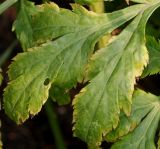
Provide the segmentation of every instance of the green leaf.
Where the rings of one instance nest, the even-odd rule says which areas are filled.
[[[92,58],[90,63],[88,67],[88,79],[91,80],[90,82],[73,101],[74,111],[74,118],[73,122],[75,123],[73,130],[74,130],[74,135],[80,138],[89,144],[99,145],[102,140],[102,137],[106,135],[110,131],[118,125],[120,109],[122,109],[129,116],[131,108],[131,103],[132,95],[134,90],[135,78],[141,75],[143,68],[147,63],[148,57],[147,50],[145,46],[145,25],[148,18],[152,13],[158,6],[157,4],[150,7],[139,14],[122,32],[116,39],[105,48],[98,51]]]
[[[155,134],[160,120],[160,98],[154,95],[145,93],[145,92],[138,90],[134,92],[133,99],[133,103],[132,108],[133,106],[132,112],[130,117],[125,117],[124,115],[121,117],[122,121],[117,129],[111,133],[113,136],[120,137],[120,135],[124,135],[130,131],[131,131],[129,134],[123,137],[111,147],[113,149],[156,149],[156,147],[154,141]],[[140,124],[132,131],[132,127],[133,126],[138,125],[136,124]]]
[[[156,41],[154,37],[148,37],[147,40],[147,48],[149,52],[149,63],[146,68],[145,68],[143,72],[142,77],[147,77],[145,76],[156,74],[160,72],[160,41],[158,42]]]
[[[73,0],[77,3],[82,4],[89,4],[90,5],[97,2],[108,1],[114,1],[112,0]]]
[[[5,0],[4,2],[0,4],[0,14],[1,14],[11,6],[19,0]]]
[[[17,37],[20,41],[23,49],[25,51],[29,48],[33,46],[33,38],[34,34],[31,22],[32,16],[34,16],[38,11],[34,5],[34,3],[32,3],[26,0],[19,0],[19,10],[16,21],[15,21],[13,25],[12,30],[16,32]]]
[[[46,101],[48,97],[48,92],[51,85],[61,87],[63,84],[63,91],[67,90],[75,86],[77,81],[81,81],[83,76],[84,68],[88,60],[88,58],[94,50],[95,43],[105,34],[110,32],[125,22],[129,20],[139,13],[143,9],[149,6],[143,5],[138,5],[134,6],[118,11],[112,13],[99,15],[95,13],[87,11],[86,9],[78,5],[73,5],[73,11],[68,10],[64,9],[61,9],[56,5],[52,3],[39,6],[32,6],[37,7],[39,13],[35,13],[31,20],[32,27],[32,31],[34,31],[34,42],[46,41],[48,38],[53,40],[41,45],[38,47],[34,47],[21,54],[19,54],[14,58],[14,62],[10,65],[9,74],[10,82],[5,90],[4,97],[4,105],[5,111],[10,118],[14,120],[18,123],[25,121],[30,115],[34,115],[40,111],[42,106]],[[29,41],[28,36],[26,36],[28,39],[24,41]],[[27,32],[24,29],[23,32]],[[17,34],[19,35],[19,31]]]
[[[134,130],[139,124],[144,117],[145,117],[152,111],[156,104],[160,102],[159,98],[151,94],[148,94],[143,91],[139,90],[136,90],[133,95],[132,111],[130,116],[128,118],[122,111],[120,117],[120,121],[117,128],[113,130],[109,133],[106,135],[105,139],[110,142],[114,142],[123,136],[129,133],[129,132]]]

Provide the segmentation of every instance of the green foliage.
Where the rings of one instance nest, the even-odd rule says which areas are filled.
[[[152,37],[148,37],[147,40],[147,48],[149,52],[149,63],[147,67],[145,69],[143,73],[142,77],[144,77],[148,75],[151,75],[156,74],[160,72],[160,42],[155,40],[156,39]]]
[[[128,117],[124,114],[122,113],[120,117],[120,122],[117,128],[111,132],[105,138],[109,141],[114,141],[120,137],[120,141],[116,142],[112,147],[114,149],[123,149],[126,145],[128,149],[152,149],[156,148],[154,142],[154,138],[160,119],[160,98],[154,95],[150,94],[148,94],[140,90],[138,90],[134,92],[133,97],[132,111],[130,117]]]
[[[100,50],[92,57],[88,67],[88,75],[90,82],[81,92],[75,99],[73,103],[74,107],[74,122],[76,122],[74,130],[75,135],[79,137],[83,140],[91,144],[95,143],[99,144],[102,140],[102,136],[109,132],[112,128],[116,128],[119,120],[119,114],[121,108],[129,116],[131,108],[131,103],[132,95],[134,90],[135,78],[141,75],[144,65],[146,65],[147,59],[148,59],[147,52],[145,45],[145,24],[148,18],[151,14],[155,7],[150,7],[142,13],[138,15],[126,29],[110,44],[105,48]]]
[[[19,10],[18,15],[13,27],[20,42],[25,52],[17,55],[10,66],[8,73],[10,81],[5,90],[4,97],[4,107],[6,114],[18,124],[24,122],[30,115],[34,115],[39,112],[49,96],[60,104],[66,104],[70,102],[69,93],[70,89],[76,86],[77,82],[89,82],[73,100],[73,105],[74,109],[73,118],[74,128],[73,126],[74,135],[80,138],[94,148],[97,148],[103,140],[111,141],[117,141],[111,148],[142,149],[146,149],[155,148],[154,138],[160,119],[160,102],[159,97],[144,92],[140,90],[135,90],[136,77],[140,77],[143,71],[143,77],[152,74],[158,73],[160,68],[159,61],[159,56],[160,44],[153,38],[145,39],[145,27],[148,20],[151,15],[160,5],[160,0],[131,0],[134,2],[141,3],[110,13],[106,13],[98,14],[88,10],[78,4],[72,4],[73,11],[59,7],[53,3],[47,3],[40,5],[35,5],[31,2],[24,0],[19,0]],[[95,51],[95,45],[104,35],[109,34],[115,29],[129,21],[130,22],[123,30],[120,34],[113,39],[103,48]],[[89,1],[77,0],[77,2],[90,4],[95,1]],[[147,66],[144,71],[142,70]]]
[[[9,77],[11,81],[5,90],[4,97],[4,105],[6,113],[14,120],[18,123],[25,121],[30,115],[34,115],[39,112],[42,106],[48,98],[48,92],[51,84],[53,84],[64,90],[67,90],[75,86],[76,82],[82,80],[83,73],[85,64],[86,64],[91,53],[93,52],[96,41],[106,33],[108,33],[136,15],[141,9],[145,7],[145,5],[132,6],[131,8],[127,8],[123,10],[118,11],[111,14],[106,14],[98,15],[92,12],[88,12],[87,10],[82,7],[78,5],[73,5],[73,12],[65,9],[61,9],[56,5],[52,3],[50,4],[45,4],[41,6],[35,6],[39,11],[39,13],[35,13],[31,23],[32,25],[32,30],[34,30],[34,39],[32,43],[38,43],[46,41],[46,43],[39,46],[31,48],[26,52],[18,55],[14,58],[14,62],[11,64],[9,72]],[[136,10],[132,13],[127,13],[131,9]],[[43,83],[48,79],[48,84]],[[22,44],[24,43],[24,39],[21,40]],[[54,41],[48,41],[48,38]],[[19,20],[20,23],[23,20]],[[57,20],[55,23],[55,19]],[[27,33],[27,29],[25,32]]]
[[[75,0],[76,3],[85,4],[89,4],[97,2],[99,0]]]

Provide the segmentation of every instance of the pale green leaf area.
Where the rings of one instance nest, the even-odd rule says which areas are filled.
[[[32,27],[34,32],[34,36],[33,41],[36,44],[44,43],[48,40],[52,40],[69,33],[77,33],[82,31],[86,31],[93,29],[94,33],[97,30],[102,37],[107,32],[108,33],[112,32],[111,31],[119,26],[128,20],[132,18],[138,13],[140,12],[140,9],[145,9],[146,5],[139,5],[128,8],[108,14],[97,14],[93,12],[89,11],[88,11],[81,6],[77,4],[72,5],[74,11],[70,11],[66,9],[59,8],[56,4],[52,3],[43,5],[39,6],[36,6],[40,9],[40,13],[37,14],[32,17]],[[128,13],[131,8],[135,10],[134,12]]]
[[[79,95],[77,95],[73,102],[74,110],[73,121],[75,124],[73,129],[74,131],[74,135],[80,138],[89,144],[99,145],[106,134],[118,125],[120,109],[124,110],[125,114],[129,115],[131,110],[131,103],[132,95],[134,90],[135,78],[141,75],[144,66],[146,66],[148,59],[148,55],[147,50],[145,46],[145,25],[147,20],[152,13],[157,7],[157,4],[150,7],[143,12],[140,13],[122,32],[116,39],[105,48],[98,51],[91,59],[91,61],[88,66],[87,79],[91,80],[89,84],[84,88],[82,90]]]
[[[98,2],[102,2],[103,0],[74,0],[76,3],[85,4],[93,4]],[[114,1],[112,0],[104,0],[105,1]]]
[[[105,34],[110,32],[128,20],[129,20],[138,14],[142,10],[149,6],[147,5],[138,5],[129,7],[125,9],[108,14],[97,15],[96,13],[90,12],[78,5],[73,5],[73,11],[68,10],[64,9],[61,9],[56,5],[52,3],[50,4],[46,4],[39,6],[32,6],[33,10],[38,9],[30,21],[32,25],[32,31],[34,31],[34,42],[45,41],[51,39],[55,39],[52,41],[48,41],[44,44],[31,48],[26,51],[28,51],[18,55],[14,58],[14,62],[10,65],[9,74],[10,82],[5,90],[4,97],[4,105],[5,111],[9,117],[17,122],[18,124],[26,120],[30,115],[34,115],[40,111],[42,106],[48,98],[49,91],[51,84],[57,86],[65,91],[75,86],[77,81],[81,81],[83,76],[84,68],[87,62],[89,57],[93,51],[96,42],[100,38]],[[29,40],[29,36],[25,36],[28,40],[22,42],[22,44]],[[19,37],[20,32],[17,32]],[[21,17],[19,21],[22,22]],[[21,26],[17,26],[16,29]],[[25,29],[23,32],[27,32]]]
[[[110,134],[109,139],[112,135],[112,137],[117,137],[121,135],[125,135],[125,133],[127,133],[132,130],[132,126],[136,125],[140,123],[134,130],[125,136],[123,137],[118,141],[110,148],[115,149],[156,149],[156,147],[154,141],[155,136],[156,132],[160,119],[160,98],[154,95],[145,93],[146,92],[138,90],[134,92],[133,98],[132,113],[130,117],[125,117],[124,115],[121,117],[122,121],[117,129]]]
[[[156,74],[160,72],[160,41],[156,41],[156,39],[152,37],[148,37],[147,39],[147,43],[146,43],[148,51],[149,51],[149,63],[146,68],[145,68],[143,72],[142,77],[147,77],[145,76]]]

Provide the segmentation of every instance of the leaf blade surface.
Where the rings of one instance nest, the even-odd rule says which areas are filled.
[[[51,84],[57,86],[66,90],[71,88],[75,86],[76,82],[82,80],[84,68],[88,60],[88,58],[94,50],[94,46],[98,39],[103,36],[103,34],[110,32],[128,20],[134,17],[138,12],[147,7],[146,5],[141,5],[133,6],[129,8],[108,14],[97,15],[96,13],[89,12],[85,9],[78,5],[74,5],[73,13],[71,10],[61,9],[56,5],[52,3],[50,4],[45,4],[41,6],[32,6],[30,11],[36,10],[33,16],[29,16],[30,20],[31,30],[32,37],[30,46],[25,44],[29,39],[27,32],[22,28],[22,30],[26,36],[27,40],[20,39],[24,47],[33,47],[21,54],[19,54],[15,57],[13,62],[10,67],[9,74],[10,82],[5,90],[4,97],[4,105],[5,111],[10,117],[18,123],[25,121],[30,115],[34,115],[39,112],[42,106],[48,98],[48,94]],[[20,24],[17,24],[16,29],[23,24],[21,19],[19,19]],[[45,43],[35,47],[31,45],[43,43],[44,41]],[[45,15],[47,19],[43,22],[41,20]],[[130,13],[130,9],[133,9],[134,7],[135,11]],[[71,20],[63,20],[65,16]],[[51,31],[45,29],[52,27]],[[21,36],[18,31],[17,32],[18,36],[22,37]],[[54,41],[46,41],[52,39]],[[28,5],[33,5],[32,3]],[[36,33],[36,28],[38,30]],[[64,27],[65,31],[63,32]],[[51,19],[47,18],[50,17]]]
[[[131,102],[132,96],[134,89],[135,79],[142,74],[143,67],[147,64],[148,57],[147,50],[145,44],[145,25],[148,18],[152,13],[158,6],[154,5],[138,15],[122,32],[116,39],[105,48],[98,51],[92,58],[90,63],[88,67],[88,76],[87,80],[91,80],[89,84],[83,89],[78,96],[76,96],[73,102],[74,110],[74,118],[73,122],[75,123],[74,128],[74,134],[86,142],[97,145],[102,141],[102,137],[106,135],[112,128],[116,128],[118,124],[119,118],[120,108],[128,115],[130,114],[131,106]]]

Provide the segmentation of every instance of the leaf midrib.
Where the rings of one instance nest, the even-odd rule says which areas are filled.
[[[106,88],[106,84],[107,84],[111,77],[118,65],[124,53],[125,52],[122,52],[122,54],[117,62],[114,67],[111,68],[113,68],[111,73],[107,80],[106,79],[106,83],[104,83],[105,85],[104,85],[102,94],[100,99],[99,100],[98,104],[95,109],[96,109],[91,119],[92,121],[90,121],[90,123],[87,130],[88,130],[86,134],[85,140],[89,140],[87,139],[88,137],[89,131],[91,127],[91,125],[94,119],[97,111],[98,110],[98,106],[99,106],[102,100],[102,98],[104,95],[104,91]],[[126,50],[130,43],[129,41],[131,41],[133,37],[135,32],[133,31],[133,35],[132,33],[129,39],[128,37],[128,43],[127,41],[126,44],[123,46],[122,51],[124,51]],[[137,30],[139,23],[141,20],[142,16],[141,14],[141,18],[140,18],[138,23],[137,24],[137,28],[136,26],[135,31]],[[105,68],[107,65],[106,63],[104,67],[104,69],[108,69],[106,68]]]

